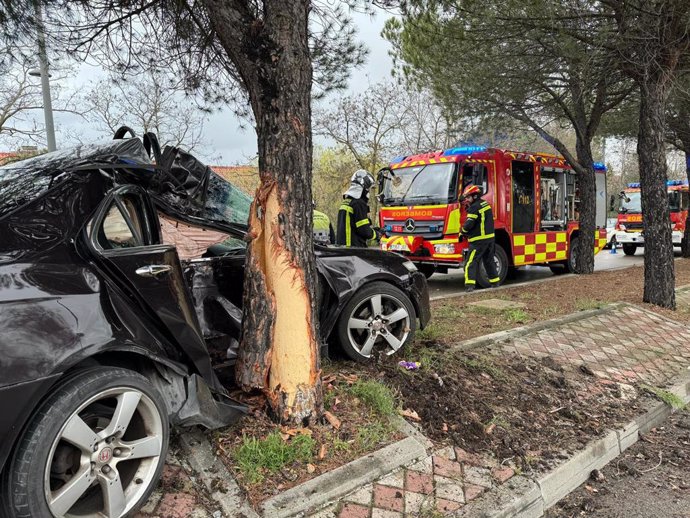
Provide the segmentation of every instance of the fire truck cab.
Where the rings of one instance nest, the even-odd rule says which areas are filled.
[[[556,273],[565,273],[575,269],[571,251],[578,237],[578,191],[575,173],[563,158],[549,154],[517,152],[479,146],[463,146],[440,151],[395,158],[379,177],[380,224],[386,235],[381,240],[381,248],[408,256],[427,277],[435,272],[447,273],[448,269],[463,267],[467,241],[457,241],[466,215],[458,199],[467,185],[474,184],[482,187],[485,200],[491,204],[495,220],[496,262],[501,283],[510,269],[526,265],[547,265]],[[595,254],[606,244],[606,197],[605,166],[597,163],[597,234],[595,242]],[[482,265],[477,282],[481,287],[489,286],[488,279]]]
[[[625,255],[634,255],[638,246],[644,246],[643,223],[640,182],[630,183],[619,195],[621,200],[617,218],[615,238],[617,243],[622,244]],[[673,242],[674,246],[680,246],[683,238],[688,210],[690,202],[688,181],[679,180],[668,180],[667,189]]]

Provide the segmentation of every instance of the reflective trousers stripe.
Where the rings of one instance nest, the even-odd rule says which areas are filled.
[[[474,259],[475,254],[477,249],[473,249],[470,254],[468,260],[464,266],[464,276],[465,284],[467,285],[471,284],[475,284],[475,280],[469,278],[469,269],[470,265]]]

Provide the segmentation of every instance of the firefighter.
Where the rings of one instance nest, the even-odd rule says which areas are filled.
[[[379,238],[379,234],[372,226],[369,216],[368,193],[374,182],[373,176],[365,170],[358,170],[353,175],[348,189],[343,196],[343,201],[339,209],[337,225],[336,244],[348,247],[367,247],[367,241]]]
[[[313,210],[313,234],[315,243],[326,245],[333,244],[335,241],[335,234],[329,218],[326,214],[317,210],[315,202],[312,202]]]
[[[460,241],[465,236],[469,243],[464,269],[465,275],[465,286],[467,292],[474,291],[480,262],[484,264],[491,286],[495,288],[500,280],[494,259],[495,242],[494,233],[494,222],[491,205],[480,197],[483,193],[481,188],[475,185],[468,185],[463,192],[461,200],[466,208],[467,218],[461,230]]]

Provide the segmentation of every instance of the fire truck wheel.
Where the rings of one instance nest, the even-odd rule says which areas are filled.
[[[565,264],[565,268],[568,273],[576,273],[576,256],[574,252],[577,248],[579,240],[579,236],[572,236],[569,249],[568,259]]]
[[[623,246],[623,250],[625,255],[631,256],[635,255],[637,247],[637,245],[633,244],[624,243]]]
[[[353,360],[362,362],[370,360],[378,354],[390,355],[396,353],[408,340],[413,341],[416,325],[416,314],[414,306],[408,296],[398,288],[386,282],[373,282],[360,289],[346,305],[341,314],[336,328],[337,338],[345,354]]]
[[[504,249],[500,245],[496,245],[495,248],[494,258],[499,276],[499,280],[498,285],[502,284],[506,278],[508,272],[509,264],[508,257]],[[483,264],[480,267],[479,273],[477,281],[480,287],[484,288],[488,288],[491,284],[489,280]]]
[[[418,264],[416,265],[419,271],[424,274],[424,275],[427,279],[431,277],[436,271],[436,267],[432,264]]]

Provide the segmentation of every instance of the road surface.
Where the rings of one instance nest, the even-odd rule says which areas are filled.
[[[431,299],[455,295],[464,292],[464,274],[462,269],[450,270],[448,274],[434,274],[428,282]],[[625,256],[622,249],[618,249],[616,254],[611,254],[609,250],[603,250],[595,256],[595,271],[622,268],[635,265],[642,266],[644,248],[639,248],[634,256]],[[514,279],[506,279],[505,285],[524,283],[552,277],[555,276],[548,267],[532,266],[527,266],[519,269]],[[676,248],[676,256],[680,255],[680,249]]]

